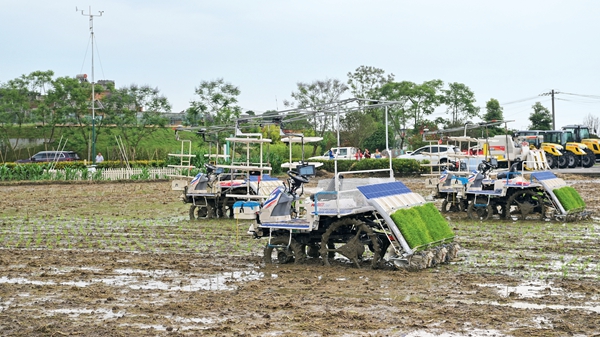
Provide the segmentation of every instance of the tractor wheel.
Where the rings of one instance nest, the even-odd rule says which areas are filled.
[[[595,155],[591,150],[587,149],[585,150],[586,154],[587,155],[581,156],[581,162],[583,167],[587,168],[592,167],[595,163]]]
[[[490,218],[493,214],[493,209],[491,204],[480,205],[476,204],[476,200],[474,200],[468,205],[467,213],[470,219],[484,221]]]
[[[505,219],[513,219],[513,217],[519,220],[524,220],[528,219],[537,220],[543,220],[545,217],[546,206],[543,199],[543,195],[531,190],[519,190],[515,192],[508,198],[504,213]]]
[[[213,217],[213,207],[210,205],[201,206],[199,205],[191,205],[190,207],[189,214],[190,220],[193,220],[208,219]]]
[[[557,157],[557,162],[559,170],[560,169],[567,168],[568,166],[568,159],[566,155],[564,154],[562,155]]]
[[[549,167],[553,169],[557,167],[558,167],[558,163],[557,156],[556,156],[552,154],[546,153],[546,160]]]
[[[572,152],[566,151],[563,155],[566,159],[568,168],[574,168],[578,165],[577,158]]]
[[[381,249],[376,235],[370,227],[363,222],[358,220],[348,219],[344,219],[333,223],[329,227],[322,236],[321,247],[320,253],[325,265],[330,265],[330,259],[333,259],[332,253],[338,253],[346,257],[360,268],[359,260],[361,260],[365,250],[365,245],[372,247],[373,254],[373,258],[371,262],[371,268],[377,267],[381,259]]]
[[[279,236],[271,238],[270,243],[267,244],[264,250],[264,255],[263,259],[266,264],[285,264],[293,262],[296,264],[300,264],[304,262],[306,256],[302,245],[298,244],[293,238],[290,240],[289,236]]]

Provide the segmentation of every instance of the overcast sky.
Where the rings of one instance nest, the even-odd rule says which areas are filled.
[[[171,103],[174,111],[184,111],[195,98],[194,90],[201,82],[221,78],[241,89],[239,103],[243,110],[263,111],[284,108],[282,103],[296,88],[296,83],[328,79],[347,81],[347,74],[362,65],[377,67],[394,74],[397,81],[405,80],[420,83],[434,79],[465,84],[475,93],[478,105],[484,109],[489,98],[497,98],[503,107],[505,119],[517,120],[508,127],[527,128],[532,105],[538,101],[551,110],[551,97],[538,95],[556,90],[556,127],[571,123],[581,123],[588,114],[600,115],[600,61],[598,37],[600,30],[600,1],[484,1],[318,0],[271,0],[174,1],[96,0],[80,1],[0,0],[0,83],[37,70],[53,70],[56,76],[74,76],[81,73],[91,74],[91,58],[89,20],[75,9],[104,15],[94,18],[95,48],[95,80],[114,80],[118,87],[134,84],[158,87]],[[443,110],[434,115],[447,117]]]

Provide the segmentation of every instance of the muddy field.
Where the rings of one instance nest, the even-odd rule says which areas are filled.
[[[170,189],[170,182],[129,183],[10,185],[0,187],[0,336],[399,336],[600,336],[600,234],[598,177],[562,176],[578,190],[595,216],[589,220],[571,223],[494,220],[484,223],[468,220],[465,214],[452,214],[449,221],[463,249],[457,262],[418,272],[360,269],[342,263],[329,267],[318,265],[297,265],[266,266],[260,262],[264,241],[246,236],[247,224],[225,219],[201,222],[187,220],[187,208]],[[420,179],[402,179],[412,190],[428,195]]]

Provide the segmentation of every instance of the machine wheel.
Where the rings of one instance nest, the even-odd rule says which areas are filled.
[[[445,158],[441,158],[439,162],[440,166],[440,171],[449,170],[447,163],[447,159]]]
[[[461,201],[458,199],[453,198],[455,199],[451,201],[450,201],[446,199],[442,202],[441,211],[442,213],[455,212],[459,212],[460,210],[460,205]]]
[[[320,251],[319,253],[320,248],[319,246],[314,244],[304,246],[306,247],[306,255],[311,258],[316,259],[320,257]]]
[[[346,257],[356,264],[357,267],[360,267],[359,263],[365,251],[365,245],[372,246],[373,258],[371,263],[371,267],[377,267],[381,258],[381,251],[377,236],[370,227],[361,221],[352,219],[343,219],[330,225],[322,237],[320,254],[325,265],[330,265],[329,259],[333,259],[332,254],[338,253]],[[335,243],[342,244],[336,247]],[[334,236],[330,241],[332,235]]]
[[[190,220],[208,219],[213,217],[213,207],[210,205],[203,206],[195,205],[191,205],[190,207],[189,214]]]
[[[504,203],[497,202],[492,205],[493,215],[498,215],[500,219],[504,219],[506,211],[505,212],[506,206]]]
[[[469,205],[467,211],[467,213],[470,219],[474,220],[478,220],[482,221],[486,220],[490,218],[494,212],[491,204],[489,204],[489,203],[484,206],[477,206],[476,204],[476,200],[473,200]]]
[[[459,211],[462,212],[466,212],[468,210],[469,202],[467,199],[461,199],[459,202],[458,207],[459,205]]]
[[[591,150],[587,149],[585,150],[586,154],[585,156],[581,156],[581,162],[583,167],[587,168],[592,167],[595,163],[595,155]]]
[[[233,218],[234,213],[233,206],[234,205],[228,205],[229,201],[229,198],[225,197],[222,202],[221,211],[221,216],[226,216],[229,218]]]
[[[271,238],[270,243],[265,246],[263,259],[266,264],[272,264],[276,263],[281,264],[285,264],[293,262],[296,264],[300,264],[304,262],[306,256],[302,245],[298,244],[292,237],[291,242],[289,236],[279,236]]]
[[[538,220],[543,220],[545,217],[545,210],[546,206],[543,200],[543,196],[531,190],[520,190],[515,192],[508,198],[504,213],[505,218],[510,219],[514,217],[520,220],[524,220],[528,218]]]
[[[554,168],[558,167],[558,161],[557,156],[556,156],[552,154],[546,153],[546,160],[549,167],[553,169]]]
[[[380,256],[383,262],[383,258],[386,254],[388,249],[391,244],[390,239],[387,234],[383,233],[380,233],[376,236],[378,236],[378,240],[380,249]],[[371,252],[375,252],[375,248],[370,242],[368,246]]]
[[[563,155],[557,157],[557,160],[558,168],[562,169],[563,168],[567,168],[568,166],[568,162],[567,157],[563,152]]]
[[[577,161],[577,157],[571,152],[567,151],[562,155],[566,158],[568,168],[573,168],[577,166],[578,165]]]

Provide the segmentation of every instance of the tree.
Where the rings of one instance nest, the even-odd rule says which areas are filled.
[[[199,120],[200,122],[200,113],[197,108],[192,106],[187,109],[185,113],[185,124],[191,126],[198,126]]]
[[[587,126],[589,128],[590,132],[590,133],[598,135],[598,132],[600,128],[600,118],[591,114],[589,114],[584,118],[583,123],[583,125]]]
[[[465,84],[455,82],[453,83],[449,83],[449,88],[443,91],[444,95],[443,102],[447,107],[446,112],[452,115],[451,123],[452,127],[463,123],[470,118],[478,116],[480,108],[474,105],[476,100],[473,92]]]
[[[369,66],[359,66],[353,73],[349,72],[347,73],[348,79],[347,84],[349,85],[349,89],[352,95],[357,98],[378,100],[381,87],[387,83],[393,82],[394,78],[394,74],[385,75],[385,71],[382,69]],[[359,102],[360,106],[364,104],[364,102]]]
[[[534,111],[530,116],[529,119],[532,123],[529,127],[530,130],[552,130],[552,116],[549,110],[545,107],[539,102],[536,102],[532,107]]]
[[[96,142],[104,123],[102,116],[105,112],[99,107],[98,98],[104,94],[107,90],[103,85],[94,84],[95,97],[92,103],[92,84],[86,81],[81,81],[75,78],[64,77],[56,80],[57,90],[53,99],[58,103],[58,107],[62,110],[58,113],[64,113],[64,120],[75,127],[64,129],[65,135],[69,136],[78,137],[80,141],[85,143],[88,151],[87,158],[92,161],[96,154],[91,153],[92,147],[91,145]],[[92,104],[94,104],[95,123],[93,119]]]
[[[35,121],[34,111],[40,107],[43,103],[42,95],[53,73],[52,71],[36,71],[27,75],[23,75],[17,78],[10,80],[6,83],[0,86],[0,143],[2,143],[2,151],[9,151],[14,152],[18,145],[19,139],[13,145],[10,141],[8,135],[15,128],[19,130],[24,123],[30,123]],[[16,134],[21,134],[18,130]]]
[[[44,108],[38,115],[45,133],[48,141],[53,139],[57,125],[65,124],[69,122],[79,125],[78,133],[89,147],[90,134],[87,126],[91,123],[90,114],[90,110],[91,84],[87,82],[82,82],[75,78],[65,77],[59,77],[52,81],[48,94],[44,102]]]
[[[412,88],[413,88],[417,85],[412,82],[405,81],[401,82],[390,82],[385,84],[380,91],[380,96],[386,100],[392,101],[396,101],[399,103],[388,107],[389,121],[391,125],[393,138],[400,138],[401,140],[399,147],[403,149],[407,126],[407,123],[410,118],[409,111],[411,103],[410,96]]]
[[[125,144],[133,150],[131,154],[134,161],[135,153],[141,141],[166,125],[168,119],[161,114],[171,110],[171,106],[166,97],[160,94],[160,90],[147,85],[141,86],[133,84],[128,87],[117,89],[112,88],[111,92],[105,96],[102,101],[104,117],[102,122],[114,124],[120,129]]]
[[[300,110],[306,109],[310,109],[309,115],[306,119],[310,122],[314,134],[323,137],[326,130],[335,124],[333,120],[335,116],[327,111],[335,102],[339,101],[341,95],[349,88],[343,83],[336,79],[328,79],[324,80],[318,80],[311,83],[307,83],[297,82],[297,91],[292,92],[291,95],[296,102],[284,101],[284,105],[290,107],[295,107]],[[317,146],[313,144],[313,155],[315,155]]]
[[[341,126],[340,137],[344,140],[345,144],[341,144],[343,145],[363,147],[363,142],[372,135],[376,128],[377,124],[374,120],[371,115],[363,113],[362,111],[353,111],[348,113],[347,113],[343,120],[340,121]]]
[[[192,108],[196,110],[198,117],[204,121],[204,126],[217,125],[232,124],[234,120],[240,116],[242,109],[237,105],[238,101],[237,97],[242,93],[239,88],[229,83],[227,83],[221,78],[212,81],[202,81],[199,86],[195,89],[195,94],[199,96],[199,100],[190,101]]]
[[[386,149],[386,142],[385,135],[386,137],[385,123],[376,123],[375,125],[374,132],[361,143],[361,147],[368,148],[373,153],[375,149],[381,150]],[[393,138],[393,134],[388,132],[388,144],[392,145]]]
[[[427,81],[420,85],[416,85],[408,91],[411,104],[409,111],[413,119],[415,128],[420,124],[424,116],[432,114],[439,105],[443,102],[443,98],[439,93],[444,83],[440,80],[430,80],[432,81]]]
[[[486,104],[486,114],[483,115],[483,120],[487,122],[498,121],[504,120],[503,115],[503,109],[500,105],[498,100],[493,98],[491,98]]]
[[[443,85],[442,80],[432,80],[424,82],[420,85],[409,81],[386,83],[381,89],[381,95],[384,99],[399,102],[396,105],[389,107],[390,122],[394,130],[395,135],[401,139],[400,148],[404,146],[406,131],[408,128],[408,123],[412,118],[413,129],[418,129],[426,115],[430,115],[442,102],[442,97],[439,93]]]
[[[503,109],[500,105],[497,99],[491,98],[486,104],[486,112],[482,117],[485,122],[502,121],[503,119]],[[499,134],[504,134],[504,129],[500,126],[488,126],[486,129],[486,134],[489,138]]]

